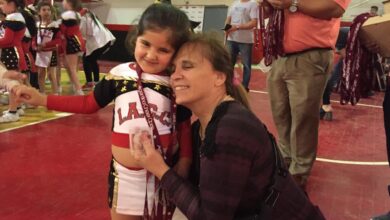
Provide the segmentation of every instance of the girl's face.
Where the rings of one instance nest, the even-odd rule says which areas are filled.
[[[67,0],[63,0],[62,4],[65,11],[66,10],[72,10],[71,6]]]
[[[172,34],[170,30],[166,29],[167,30],[157,31],[147,30],[141,35],[137,37],[134,56],[137,62],[140,66],[144,72],[154,74],[159,73],[167,69],[168,66],[170,65],[171,59],[175,51],[171,45],[169,39]]]
[[[212,98],[214,88],[218,87],[224,84],[225,78],[220,74],[223,74],[213,69],[211,62],[202,54],[202,46],[188,44],[181,47],[178,52],[173,61],[173,63],[175,70],[171,77],[171,85],[176,95],[176,102],[189,108],[204,103],[203,100]]]
[[[44,19],[49,19],[51,16],[51,10],[50,6],[44,6],[42,7],[41,7],[39,11],[39,15]]]
[[[12,2],[8,2],[5,0],[0,0],[0,8],[2,9],[3,13],[8,15],[9,14],[14,13],[16,11],[16,7],[15,3],[11,1]]]

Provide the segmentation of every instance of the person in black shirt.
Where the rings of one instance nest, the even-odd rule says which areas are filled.
[[[306,219],[311,220],[324,219],[321,213],[308,199],[300,188],[295,183],[282,161],[273,138],[261,121],[255,116],[249,108],[246,92],[239,80],[234,78],[233,68],[230,64],[230,55],[219,40],[202,35],[196,35],[193,39],[183,45],[174,59],[173,66],[174,71],[171,77],[171,84],[176,95],[176,102],[190,109],[198,119],[192,126],[193,162],[191,177],[191,182],[181,177],[165,163],[147,135],[141,141],[143,149],[132,152],[139,164],[160,179],[161,188],[165,190],[179,209],[191,220],[222,219],[226,220],[233,219]]]

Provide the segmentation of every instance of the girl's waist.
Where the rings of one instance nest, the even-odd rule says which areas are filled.
[[[111,135],[111,144],[121,148],[125,148],[129,149],[130,147],[130,139],[129,134],[123,133],[112,132]],[[174,139],[173,135],[169,133],[170,134],[164,134],[159,136],[160,141],[163,148],[165,149],[169,149],[172,145],[174,143]]]

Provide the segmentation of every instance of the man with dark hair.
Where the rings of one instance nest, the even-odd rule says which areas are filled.
[[[378,14],[378,9],[380,9],[376,6],[371,6],[370,13],[372,16],[377,16]]]

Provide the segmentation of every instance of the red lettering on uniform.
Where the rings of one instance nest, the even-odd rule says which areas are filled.
[[[157,114],[158,108],[158,106],[154,104],[149,103],[150,110],[154,119],[157,120],[159,119],[157,118],[159,118]]]
[[[128,116],[127,115],[128,119],[128,120],[135,119],[141,118],[140,117],[140,115],[136,107],[136,102],[131,102],[133,103],[129,103],[129,107]]]
[[[166,126],[170,127],[170,122],[169,118],[170,112],[164,111],[164,113],[163,111],[158,119],[160,122],[162,124]],[[167,120],[164,120],[165,117],[167,117]]]
[[[121,125],[125,122],[129,120],[141,118],[145,118],[145,113],[140,113],[137,108],[137,104],[136,102],[132,102],[127,105],[129,106],[127,114],[124,118],[122,115],[122,109],[118,107],[117,113],[119,121],[119,125]],[[158,113],[158,106],[150,103],[149,105],[150,111],[152,115],[154,120],[159,121],[162,125],[170,127],[171,125],[171,121],[170,116],[171,118],[170,112],[166,111],[162,112],[160,116]],[[151,121],[149,121],[148,124],[151,125]]]
[[[122,125],[124,122],[125,121],[127,120],[123,118],[121,112],[121,108],[118,108],[117,112],[119,121],[119,125]]]
[[[119,125],[121,125],[126,121],[139,118],[143,117],[139,114],[139,113],[136,107],[136,102],[131,102],[133,103],[129,103],[129,109],[126,117],[122,117],[122,110],[120,107],[117,111],[119,121]]]

